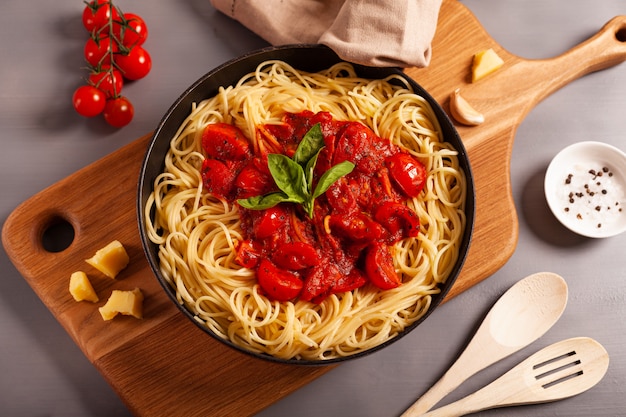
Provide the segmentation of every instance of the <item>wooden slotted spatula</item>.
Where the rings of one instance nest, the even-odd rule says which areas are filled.
[[[603,346],[591,338],[581,337],[564,340],[551,345],[537,352],[485,387],[455,402],[421,415],[425,417],[451,417],[469,414],[488,409],[510,406],[550,402],[571,397],[587,390],[596,385],[604,376],[609,366],[609,356]]]

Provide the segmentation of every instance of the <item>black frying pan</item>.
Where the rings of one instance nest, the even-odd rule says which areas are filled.
[[[460,272],[467,255],[472,234],[475,214],[474,185],[473,178],[467,153],[459,135],[448,117],[439,104],[421,87],[397,68],[378,68],[355,65],[355,69],[360,77],[369,79],[384,78],[392,74],[399,74],[406,78],[416,93],[425,98],[431,105],[441,126],[445,140],[453,145],[459,153],[460,164],[466,175],[468,187],[466,206],[467,225],[463,236],[461,252],[455,265],[440,293],[434,296],[429,311],[419,320],[407,328],[398,336],[380,345],[363,352],[344,358],[314,361],[291,359],[287,360],[250,352],[214,334],[205,326],[193,319],[194,314],[184,306],[179,305],[176,299],[175,292],[163,278],[159,269],[158,247],[149,240],[146,233],[144,208],[153,186],[154,180],[164,169],[164,160],[171,139],[190,112],[192,103],[199,102],[216,94],[220,86],[228,86],[235,83],[243,76],[255,70],[258,65],[264,61],[274,59],[285,61],[298,70],[313,72],[322,70],[342,61],[330,48],[319,45],[289,45],[287,46],[265,48],[245,55],[230,61],[214,69],[199,79],[178,98],[164,116],[154,133],[146,153],[142,166],[139,179],[137,208],[140,234],[145,253],[152,270],[170,299],[174,302],[184,315],[209,335],[238,350],[260,358],[282,363],[322,365],[335,363],[359,357],[377,351],[394,342],[417,327],[441,302],[453,285]]]

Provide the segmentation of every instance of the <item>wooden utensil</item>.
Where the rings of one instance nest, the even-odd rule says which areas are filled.
[[[560,317],[566,306],[568,295],[567,285],[562,277],[553,273],[541,272],[529,276],[516,283],[497,301],[487,315],[464,351],[443,376],[420,398],[404,413],[401,417],[417,416],[423,414],[472,375],[535,341],[554,325]]]
[[[422,415],[422,417],[452,417],[464,415],[488,409],[509,406],[550,402],[575,396],[593,387],[604,377],[609,365],[609,355],[601,344],[590,338],[581,337],[564,340],[551,345],[534,354],[488,385],[476,392],[455,402]]]

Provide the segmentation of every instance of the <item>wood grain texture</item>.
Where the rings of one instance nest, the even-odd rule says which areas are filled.
[[[252,415],[331,369],[280,365],[241,354],[208,337],[185,319],[171,303],[152,274],[141,247],[136,218],[136,189],[141,162],[149,139],[148,135],[81,170],[34,196],[15,209],[4,224],[2,238],[7,254],[29,284],[82,350],[136,415],[235,416]],[[477,128],[458,127],[468,151],[475,175],[477,198],[477,218],[474,237],[466,265],[449,295],[449,299],[491,275],[507,261],[515,249],[518,233],[517,217],[511,195],[509,172],[511,151],[516,128],[533,105],[555,90],[585,73],[614,65],[626,59],[623,37],[626,18],[617,18],[588,42],[553,60],[527,61],[506,52],[490,37],[467,9],[455,0],[443,0],[437,34],[433,43],[433,61],[427,69],[409,69],[405,71],[428,90],[446,109],[449,95],[458,86],[473,106],[485,114],[487,121]],[[140,287],[146,296],[143,321],[124,316],[105,323],[92,303],[75,303],[68,293],[69,275],[76,270],[85,270],[103,301],[113,290]],[[120,240],[128,250],[131,260],[129,266],[114,281],[91,268],[83,261],[114,238]],[[476,84],[469,84],[469,68],[474,52],[492,46],[505,60],[505,65],[498,73]],[[69,222],[75,230],[74,242],[63,252],[51,253],[42,247],[42,235],[50,225],[61,220]]]

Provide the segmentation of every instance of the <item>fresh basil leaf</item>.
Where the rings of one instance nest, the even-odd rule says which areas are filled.
[[[323,147],[318,150],[318,151],[313,157],[309,159],[304,170],[307,183],[307,192],[309,195],[313,188],[314,170],[320,153]]]
[[[259,210],[267,209],[273,207],[278,204],[284,202],[303,203],[303,201],[298,199],[293,199],[281,192],[275,192],[260,196],[256,196],[245,199],[240,199],[236,201],[243,207],[248,209]]]
[[[303,167],[307,164],[309,160],[313,158],[325,144],[323,134],[321,128],[321,124],[317,123],[308,131],[302,139],[293,157],[294,161]]]
[[[355,166],[352,162],[348,161],[344,161],[328,169],[320,178],[317,184],[313,193],[312,198],[316,198],[326,192],[331,185],[340,178],[348,174],[353,170]]]
[[[293,199],[299,199],[303,201],[309,193],[306,187],[306,183],[305,174],[303,168],[293,160],[286,156],[281,154],[268,154],[268,166],[271,174],[278,188],[282,191],[289,197]]]

